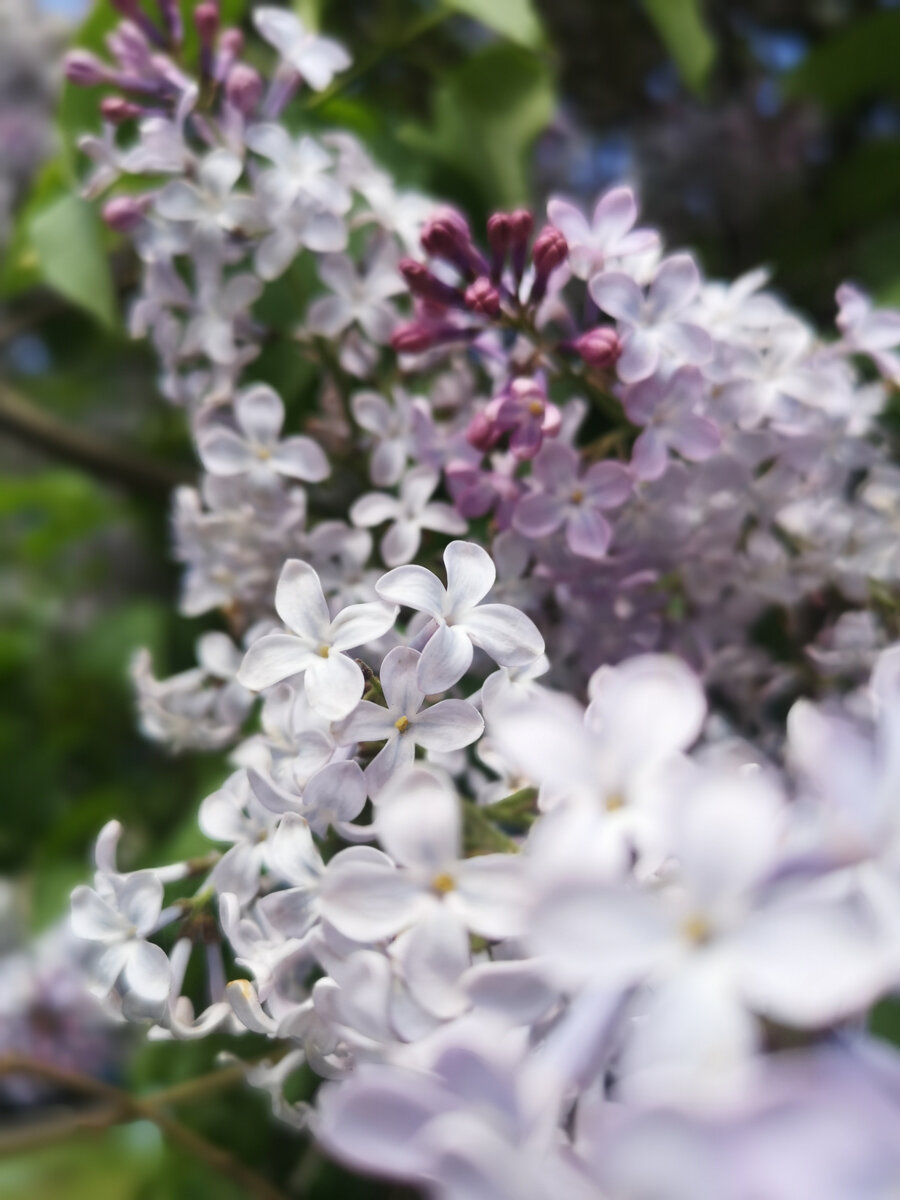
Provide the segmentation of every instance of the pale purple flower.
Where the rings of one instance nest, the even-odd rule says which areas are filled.
[[[343,255],[326,255],[318,264],[319,276],[331,293],[314,300],[308,312],[306,325],[310,332],[326,338],[335,338],[354,323],[358,323],[366,335],[377,344],[388,342],[397,318],[396,311],[389,298],[405,291],[405,286],[396,268],[396,253],[389,243],[385,243],[360,272],[349,258]]]
[[[341,218],[323,207],[298,200],[278,217],[273,229],[259,244],[254,257],[254,268],[261,278],[270,281],[280,276],[293,262],[302,247],[317,253],[330,253],[343,250],[347,243],[347,229]]]
[[[335,176],[332,155],[314,138],[306,134],[294,140],[281,125],[266,123],[250,127],[245,134],[245,142],[252,151],[271,162],[272,166],[262,172],[256,182],[256,191],[275,216],[280,216],[298,200],[305,201],[337,215],[345,214],[351,208],[351,196],[348,188]]]
[[[401,479],[409,457],[413,424],[411,401],[402,389],[396,388],[392,393],[393,403],[377,392],[360,390],[351,397],[351,412],[356,423],[372,437],[375,443],[370,460],[370,475],[372,483],[379,487],[393,486]]]
[[[336,720],[347,716],[361,696],[364,688],[363,671],[343,651],[380,638],[393,626],[398,610],[396,606],[380,602],[350,605],[331,618],[318,575],[310,565],[298,559],[289,559],[282,569],[275,595],[275,609],[291,633],[265,634],[250,646],[239,673],[239,681],[253,690],[260,690],[295,675],[303,674],[306,694],[311,706],[328,719]]]
[[[626,383],[635,383],[652,375],[662,360],[678,365],[686,363],[700,365],[712,359],[714,345],[708,333],[690,321],[690,308],[699,291],[700,277],[696,264],[690,256],[682,254],[665,259],[657,269],[646,296],[634,279],[624,273],[606,272],[592,277],[589,284],[590,294],[598,306],[618,321],[622,340],[622,352],[617,362],[618,376]]]
[[[629,421],[643,428],[632,449],[631,468],[638,479],[644,481],[659,479],[665,472],[671,450],[692,462],[701,462],[711,457],[720,447],[721,435],[718,426],[701,412],[707,389],[700,371],[692,367],[681,367],[665,380],[655,375],[625,389],[622,402]]]
[[[400,498],[383,493],[367,493],[356,500],[350,510],[350,519],[356,526],[369,527],[388,521],[392,523],[380,542],[381,556],[386,565],[391,567],[410,562],[419,550],[422,530],[431,530],[450,535],[466,533],[468,525],[455,509],[448,504],[430,500],[440,481],[439,473],[426,466],[417,466],[407,472],[400,486]]]
[[[319,482],[329,476],[330,468],[325,453],[315,441],[306,436],[294,436],[281,440],[280,435],[285,415],[282,401],[272,388],[263,384],[255,384],[243,389],[235,397],[233,408],[237,431],[218,423],[209,423],[201,427],[197,437],[198,453],[205,469],[216,476],[246,476],[252,484],[271,487],[278,475],[310,482]]]
[[[502,666],[523,666],[542,655],[544,647],[543,639],[533,622],[523,613],[507,604],[481,604],[495,583],[496,569],[487,552],[474,543],[454,541],[444,551],[443,559],[447,573],[447,588],[442,585],[434,574],[419,565],[401,566],[387,573],[375,587],[382,599],[428,614],[435,628],[424,647],[417,672],[418,687],[426,694],[445,691],[463,676],[471,664],[476,645]]]
[[[849,284],[843,284],[837,291],[836,296],[839,308],[836,324],[843,335],[845,345],[852,351],[869,356],[882,376],[896,386],[900,386],[900,311],[876,308],[863,292]]]
[[[613,532],[603,512],[622,505],[633,491],[633,480],[627,468],[613,461],[594,463],[582,472],[580,456],[565,444],[554,442],[545,445],[534,460],[530,482],[533,490],[519,501],[513,515],[513,528],[528,538],[544,538],[564,527],[567,548],[580,557],[600,560],[605,557]]]
[[[569,248],[569,264],[574,275],[585,280],[598,272],[618,268],[623,260],[652,251],[659,245],[659,235],[651,229],[633,229],[637,216],[637,204],[631,188],[619,186],[611,189],[602,194],[596,203],[590,222],[575,205],[559,197],[552,197],[548,202],[547,211],[549,222],[564,234]]]
[[[284,62],[296,71],[313,90],[322,91],[330,85],[335,74],[347,69],[351,63],[350,57],[342,45],[333,39],[322,37],[308,30],[298,16],[286,9],[260,5],[253,10],[253,20],[260,35],[276,49]]]
[[[234,194],[234,189],[243,173],[244,165],[240,158],[226,149],[216,149],[206,156],[199,165],[196,184],[179,179],[167,184],[156,199],[157,212],[168,220],[190,224],[197,237],[213,242],[234,231],[252,231],[260,225],[261,215],[258,203],[252,196]]]
[[[381,796],[376,823],[379,842],[389,857],[331,860],[322,879],[320,901],[322,915],[345,936],[362,943],[374,943],[415,925],[441,907],[465,929],[489,938],[507,937],[520,931],[520,863],[514,855],[490,854],[461,859],[462,821],[459,799],[437,776],[418,766],[396,777],[392,787]]]
[[[432,752],[446,752],[459,749],[472,743],[481,735],[485,724],[476,709],[464,700],[447,699],[424,708],[425,694],[418,688],[417,677],[420,655],[415,649],[400,646],[390,651],[383,661],[379,676],[387,708],[363,699],[335,733],[340,744],[385,741],[384,745],[367,767],[365,773],[371,795],[377,795],[396,773],[413,765],[417,745]]]

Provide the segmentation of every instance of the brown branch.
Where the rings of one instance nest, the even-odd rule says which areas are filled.
[[[81,468],[97,478],[131,493],[156,496],[167,495],[174,487],[191,481],[186,471],[118,444],[114,441],[74,427],[30,402],[4,384],[0,383],[0,431],[28,444],[56,458]]]
[[[146,1097],[136,1097],[119,1088],[87,1075],[15,1053],[0,1056],[0,1075],[25,1074],[44,1079],[65,1090],[96,1097],[101,1103],[96,1109],[61,1117],[5,1135],[0,1141],[0,1154],[8,1155],[61,1139],[79,1131],[102,1130],[117,1124],[135,1120],[148,1120],[155,1124],[172,1142],[241,1186],[253,1200],[287,1200],[281,1191],[234,1155],[181,1123],[164,1110],[164,1105],[235,1084],[243,1078],[243,1066],[239,1064]]]

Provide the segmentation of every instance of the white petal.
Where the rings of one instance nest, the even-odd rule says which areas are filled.
[[[377,815],[378,838],[387,853],[399,864],[438,875],[455,862],[461,843],[461,812],[458,798],[442,780],[423,767],[418,767],[397,778],[390,789],[382,796]]]
[[[519,610],[505,604],[488,604],[479,606],[467,614],[465,621],[465,629],[474,642],[501,666],[525,666],[544,652],[544,641],[534,622]]]
[[[526,923],[525,898],[522,876],[522,864],[518,856],[506,854],[490,854],[473,857],[459,864],[455,874],[456,889],[448,897],[448,901],[460,915],[471,931],[489,938],[501,938],[519,935],[524,932]]]
[[[412,723],[412,729],[416,742],[431,751],[452,751],[470,744],[480,737],[484,729],[484,721],[476,709],[466,701],[450,699],[441,701],[417,714]]]
[[[496,577],[496,570],[490,555],[480,546],[472,542],[454,541],[449,544],[444,552],[443,558],[447,573],[447,591],[451,611],[460,615],[483,599],[493,587]]]
[[[252,441],[263,446],[270,446],[276,442],[284,421],[284,407],[280,398],[272,388],[262,384],[258,384],[244,389],[236,397],[234,403],[235,416],[239,425]]]
[[[110,944],[118,942],[129,935],[129,925],[123,916],[91,888],[81,884],[73,891],[71,899],[71,925],[76,936],[88,940]]]
[[[279,473],[308,482],[320,482],[330,475],[330,465],[323,449],[313,439],[303,436],[294,436],[286,439],[278,444],[271,456],[271,464]]]
[[[275,608],[284,623],[297,634],[313,643],[327,644],[331,622],[328,608],[318,574],[310,564],[298,559],[288,559],[281,571],[275,594]]]
[[[444,1019],[449,1019],[459,1014],[466,1006],[466,998],[459,985],[460,977],[470,965],[469,940],[464,926],[443,908],[439,908],[399,938],[395,946],[395,955],[403,974],[404,981],[416,1000],[432,1013]]]
[[[391,866],[378,863],[353,860],[330,864],[323,879],[321,894],[321,914],[343,935],[361,943],[371,944],[392,936],[415,921],[422,908],[423,893],[404,873]]]
[[[345,650],[378,640],[394,626],[398,611],[397,606],[377,601],[367,603],[350,605],[338,613],[331,624],[330,643],[336,650]]]
[[[400,513],[400,504],[396,498],[387,494],[374,492],[365,494],[357,499],[350,508],[350,520],[355,526],[367,528],[380,524],[385,521],[395,519]]]
[[[629,275],[613,272],[605,272],[593,277],[589,284],[590,295],[599,308],[616,319],[631,325],[637,325],[641,322],[643,303],[643,295],[639,286]]]
[[[380,546],[381,557],[387,566],[392,567],[410,562],[417,555],[421,542],[421,527],[419,523],[412,520],[398,519],[387,531],[381,541]]]
[[[361,697],[364,689],[364,679],[360,667],[344,654],[332,650],[327,658],[317,656],[307,669],[304,678],[306,696],[312,708],[330,721],[341,720],[351,712]]]
[[[246,441],[235,432],[225,427],[214,427],[201,432],[197,439],[197,448],[200,459],[205,469],[213,475],[228,476],[245,473],[253,467],[257,461]]]
[[[423,567],[415,565],[397,567],[386,573],[375,585],[375,590],[382,599],[438,617],[442,615],[446,599],[446,592],[435,575]]]
[[[440,624],[423,648],[417,674],[417,683],[423,693],[430,695],[445,691],[461,679],[471,664],[473,656],[472,642],[466,631],[458,626]]]
[[[286,634],[271,634],[260,638],[250,646],[238,672],[238,681],[244,686],[256,692],[306,670],[315,659],[316,655],[302,639]]]
[[[425,695],[417,686],[416,680],[420,653],[410,647],[400,646],[391,650],[384,658],[380,672],[380,681],[385,698],[390,707],[409,717],[421,708]]]

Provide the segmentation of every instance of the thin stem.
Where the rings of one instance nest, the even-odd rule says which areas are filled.
[[[71,425],[33,404],[4,384],[0,383],[0,430],[56,458],[81,468],[97,478],[129,492],[141,495],[167,495],[175,487],[190,481],[189,473]]]
[[[0,1154],[10,1154],[65,1137],[81,1130],[102,1130],[117,1124],[135,1120],[150,1120],[175,1144],[205,1163],[213,1170],[234,1180],[255,1200],[285,1200],[284,1193],[230,1152],[203,1137],[166,1112],[164,1106],[235,1084],[243,1078],[243,1065],[237,1064],[174,1088],[163,1090],[149,1097],[136,1097],[119,1088],[87,1075],[15,1053],[0,1056],[0,1075],[26,1074],[52,1082],[62,1089],[96,1097],[102,1104],[98,1110],[75,1114],[3,1136],[0,1140]]]

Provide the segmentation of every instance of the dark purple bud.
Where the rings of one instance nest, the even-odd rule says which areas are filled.
[[[471,279],[478,275],[487,273],[487,264],[472,242],[471,232],[465,218],[455,209],[445,206],[425,225],[420,239],[426,252],[453,265],[465,276]]]
[[[245,43],[244,36],[240,30],[236,28],[229,28],[223,31],[219,44],[220,50],[222,54],[226,54],[234,58],[239,57],[243,51]]]
[[[584,333],[572,343],[572,347],[588,366],[597,369],[604,369],[614,366],[621,353],[621,342],[615,330],[610,327],[597,327]]]
[[[512,242],[512,228],[510,214],[499,212],[492,215],[487,221],[487,235],[492,254],[490,277],[495,283],[499,282]]]
[[[415,296],[440,307],[463,307],[463,298],[459,290],[445,283],[432,274],[425,265],[413,259],[405,258],[398,263],[398,269],[403,276],[411,293]]]
[[[117,11],[136,25],[148,40],[158,47],[165,47],[167,40],[165,35],[143,11],[140,7],[137,0],[111,0],[112,5]]]
[[[111,82],[111,73],[109,68],[96,56],[88,52],[76,49],[68,54],[65,61],[65,74],[68,81],[78,86],[95,87]]]
[[[398,353],[421,353],[431,348],[435,343],[435,326],[421,321],[412,321],[399,326],[393,333],[390,340],[391,347]]]
[[[183,26],[180,9],[177,0],[157,0],[157,6],[160,12],[164,26],[168,33],[170,41],[175,46],[180,45],[183,39]]]
[[[527,259],[528,244],[533,228],[533,217],[527,209],[518,209],[509,215],[511,235],[510,245],[514,275],[517,282],[521,280]]]
[[[207,47],[211,47],[219,30],[220,16],[218,5],[211,0],[204,0],[194,10],[193,19],[202,44]]]
[[[465,293],[465,305],[470,311],[486,317],[496,317],[500,310],[500,293],[487,276],[481,276],[468,286]]]
[[[125,196],[114,198],[105,204],[102,210],[102,218],[107,225],[114,230],[121,233],[131,233],[141,222],[149,202],[149,197],[143,196]]]
[[[112,96],[102,99],[100,106],[101,114],[106,121],[116,125],[135,118],[145,113],[144,109],[140,106],[117,96]]]
[[[253,113],[261,101],[263,90],[263,83],[260,75],[254,68],[242,63],[237,63],[230,71],[226,80],[226,95],[229,103],[246,117]]]
[[[533,249],[533,258],[535,269],[535,278],[529,299],[531,303],[539,302],[545,296],[548,280],[553,271],[566,261],[568,254],[568,244],[563,234],[557,228],[547,225],[536,238]]]

